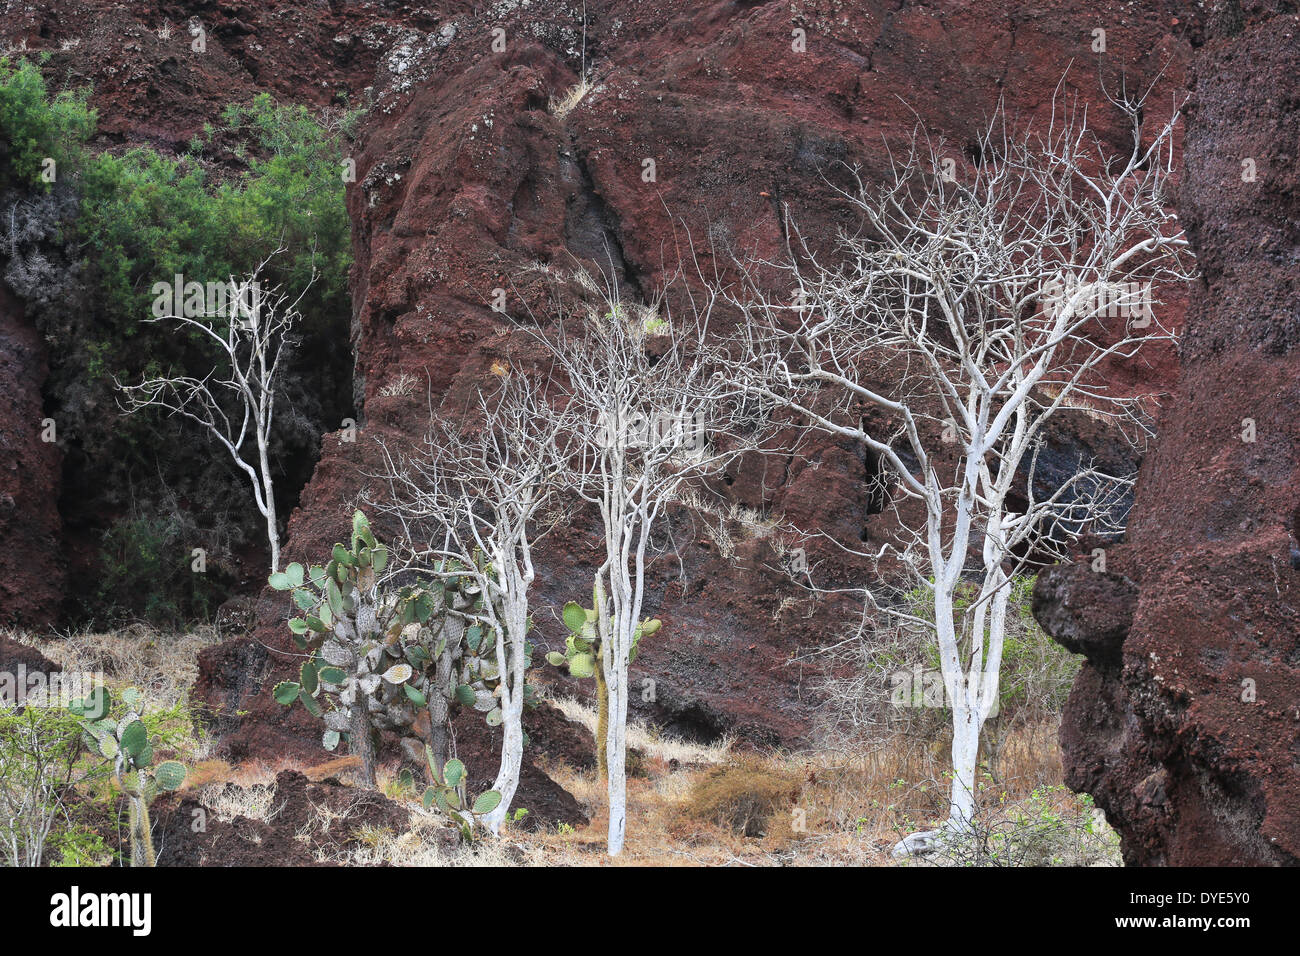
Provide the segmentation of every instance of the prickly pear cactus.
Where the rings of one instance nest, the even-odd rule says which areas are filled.
[[[577,678],[595,677],[598,713],[595,740],[598,771],[603,776],[607,775],[608,694],[602,661],[600,625],[598,609],[605,597],[598,579],[593,589],[593,606],[587,609],[572,600],[563,607],[562,617],[568,632],[564,653],[550,652],[545,656],[549,664],[567,669],[570,675]],[[635,660],[642,637],[657,634],[663,623],[656,618],[642,621],[636,628],[629,654],[629,664]]]
[[[456,823],[466,840],[472,840],[476,831],[475,825],[479,817],[491,813],[501,802],[501,794],[495,790],[487,790],[472,801],[467,801],[464,796],[467,773],[464,765],[459,759],[453,758],[440,765],[432,750],[426,746],[425,754],[431,785],[424,788],[421,801],[426,810],[435,805]],[[404,770],[401,779],[402,786],[414,789],[414,779],[409,770]]]
[[[143,701],[141,693],[133,687],[123,691],[121,697],[121,716],[115,720],[112,716],[116,703],[106,688],[98,687],[87,697],[71,701],[68,706],[69,712],[80,718],[83,745],[91,752],[110,762],[116,782],[130,802],[131,867],[152,867],[156,865],[148,808],[159,792],[177,790],[184,782],[187,772],[183,764],[172,760],[153,765],[155,738],[151,738],[143,719]]]
[[[547,661],[555,666],[566,668],[572,677],[587,678],[597,675],[601,658],[601,638],[598,632],[598,611],[594,608],[585,608],[576,602],[570,601],[563,608],[563,620],[569,632],[566,638],[566,647],[563,653],[551,652],[546,655]],[[629,664],[635,661],[642,637],[656,634],[662,626],[662,622],[655,618],[642,621],[636,629],[629,655]]]
[[[305,654],[298,680],[282,682],[273,689],[275,699],[286,706],[297,702],[324,721],[323,747],[333,751],[343,739],[362,760],[362,776],[371,787],[375,784],[374,732],[392,730],[403,737],[403,749],[416,761],[429,744],[439,766],[446,759],[446,722],[452,709],[468,706],[483,713],[490,726],[501,722],[497,700],[500,672],[496,659],[497,637],[482,615],[483,598],[479,588],[453,564],[439,567],[437,579],[395,587],[381,587],[381,576],[389,564],[389,551],[375,539],[364,513],[354,513],[350,548],[336,543],[327,564],[306,569],[294,562],[268,579],[273,588],[290,591],[298,614],[287,621],[295,641]]]

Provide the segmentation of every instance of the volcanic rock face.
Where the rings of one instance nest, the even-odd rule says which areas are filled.
[[[1300,190],[1295,151],[1300,139],[1300,22],[1288,2],[1217,3],[1192,63],[1183,180],[1177,203],[1204,270],[1188,314],[1176,399],[1163,422],[1156,448],[1144,464],[1126,544],[1107,555],[1108,571],[1137,583],[1136,604],[1125,588],[1080,585],[1090,568],[1083,564],[1043,579],[1036,606],[1040,621],[1058,635],[1111,648],[1120,629],[1122,657],[1095,653],[1072,690],[1061,734],[1069,786],[1092,793],[1122,834],[1125,860],[1133,864],[1273,864],[1300,863],[1300,573],[1293,557],[1299,531],[1295,492],[1300,475],[1300,365],[1296,359],[1300,338]]]
[[[61,523],[57,507],[61,458],[57,443],[43,438],[58,438],[43,421],[41,389],[46,377],[46,363],[43,345],[37,330],[26,321],[20,304],[0,283],[0,542],[0,625],[42,626],[52,624],[61,601],[62,569],[58,546]]]
[[[547,108],[579,81],[582,20],[564,5],[512,6],[503,20],[456,17],[453,43],[432,38],[401,61],[382,64],[350,202],[356,229],[355,297],[358,402],[365,424],[355,443],[327,436],[322,462],[290,524],[290,558],[318,555],[341,533],[350,503],[363,498],[379,438],[398,446],[422,431],[430,401],[446,410],[462,408],[514,343],[492,300],[503,289],[508,314],[549,318],[539,306],[550,272],[572,269],[575,259],[613,273],[629,295],[651,294],[682,256],[694,254],[703,270],[727,270],[731,254],[777,255],[793,223],[825,246],[850,219],[832,189],[847,184],[845,164],[859,164],[867,181],[885,167],[884,143],[908,137],[918,119],[961,151],[1004,93],[1014,111],[1043,117],[1068,61],[1088,54],[1094,18],[1110,27],[1107,71],[1152,79],[1168,64],[1159,88],[1166,97],[1179,87],[1185,44],[1178,5],[1135,10],[1117,3],[1080,19],[1051,5],[945,4],[925,8],[868,3],[786,6],[719,3],[696,7],[589,4],[586,55],[594,86],[567,116]],[[705,532],[717,516],[683,513],[672,519],[676,551],[654,569],[649,600],[665,624],[661,639],[648,642],[634,668],[634,710],[688,736],[709,739],[728,731],[762,744],[801,740],[808,731],[808,692],[790,658],[825,641],[852,611],[852,601],[811,600],[782,573],[761,528],[729,526],[730,545]],[[756,463],[718,483],[721,500],[855,543],[887,536],[893,520],[872,497],[873,464],[860,447],[820,440],[802,457]],[[589,517],[578,514],[566,536],[546,542],[538,583],[541,602],[554,605],[582,595],[598,562]],[[812,546],[825,587],[858,587],[870,580],[863,566]],[[1114,116],[1098,109],[1093,121],[1115,149],[1126,148]],[[1096,75],[1080,71],[1069,78],[1084,99],[1098,99]],[[541,618],[542,641],[561,641],[559,622]],[[492,29],[505,29],[505,50],[492,54]],[[261,638],[280,647],[285,639],[268,630]],[[1171,377],[1172,355],[1156,371]]]
[[[461,409],[512,345],[508,323],[491,307],[500,289],[511,316],[539,309],[552,273],[580,261],[612,272],[629,295],[651,295],[683,255],[724,271],[734,255],[776,256],[793,226],[824,249],[852,218],[833,190],[850,184],[848,163],[869,182],[886,167],[887,150],[918,127],[947,139],[958,162],[978,162],[968,146],[1001,97],[1023,119],[1046,116],[1062,73],[1074,62],[1064,89],[1095,105],[1089,119],[1111,149],[1126,149],[1127,135],[1099,95],[1094,29],[1106,29],[1106,52],[1097,59],[1107,84],[1155,85],[1153,114],[1179,90],[1199,15],[1182,2],[1101,2],[1082,12],[1053,0],[1009,5],[991,0],[921,4],[860,0],[787,4],[589,2],[584,6],[543,0],[477,9],[460,3],[299,5],[176,4],[166,16],[147,4],[7,4],[0,32],[6,41],[55,50],[52,66],[72,82],[94,81],[102,127],[113,140],[182,145],[227,102],[265,86],[282,98],[322,105],[348,90],[352,102],[370,101],[349,196],[355,245],[353,339],[359,430],[325,435],[321,460],[290,521],[285,560],[316,560],[345,534],[351,509],[373,492],[381,439],[398,449],[423,435],[429,408]],[[763,744],[798,741],[809,731],[809,683],[793,658],[833,636],[855,609],[852,598],[812,599],[778,565],[764,522],[728,519],[732,506],[826,532],[846,544],[880,541],[895,521],[871,487],[876,465],[860,446],[822,439],[795,457],[748,463],[716,485],[722,515],[684,508],[670,519],[674,551],[655,567],[647,598],[666,627],[635,662],[633,709],[677,732],[706,740],[728,731]],[[267,689],[294,667],[283,606],[262,600],[253,637],[206,654],[200,692],[219,714],[232,754],[276,753],[317,748],[319,725],[272,702]],[[588,592],[597,560],[590,516],[580,514],[545,546],[538,581],[539,604],[556,606]],[[872,583],[864,566],[815,541],[807,546],[823,587],[840,589]],[[1117,388],[1173,382],[1173,353],[1110,371]],[[549,106],[577,84],[585,64],[594,85],[565,116]],[[562,640],[559,620],[539,618],[540,644]],[[205,28],[206,54],[190,48],[191,15]]]

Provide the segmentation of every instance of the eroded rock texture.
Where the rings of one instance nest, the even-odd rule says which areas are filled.
[[[1300,197],[1296,159],[1300,135],[1300,24],[1289,2],[1213,3],[1202,44],[1192,59],[1183,184],[1177,201],[1204,271],[1188,312],[1176,398],[1162,423],[1155,451],[1144,464],[1126,545],[1108,554],[1107,584],[1088,582],[1088,564],[1044,576],[1037,599],[1038,618],[1059,636],[1094,648],[1070,698],[1061,735],[1069,786],[1092,793],[1122,834],[1125,859],[1134,864],[1293,864],[1300,860],[1300,574],[1296,562],[1300,381],[1295,348],[1300,344]],[[1127,585],[1114,587],[1117,574],[1137,585],[1136,603]],[[1123,655],[1096,653],[1120,638]]]
[[[59,549],[61,522],[57,506],[61,457],[57,442],[43,440],[43,436],[57,438],[57,425],[52,436],[45,425],[41,390],[47,374],[44,346],[37,331],[25,317],[21,304],[0,283],[0,543],[0,625],[36,627],[52,624],[61,603],[63,561]]]

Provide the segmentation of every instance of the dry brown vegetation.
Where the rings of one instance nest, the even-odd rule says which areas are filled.
[[[629,779],[628,841],[622,857],[612,861],[605,855],[604,785],[594,770],[582,771],[541,758],[540,765],[581,803],[592,819],[586,826],[530,832],[510,823],[502,837],[462,848],[447,847],[445,821],[402,792],[394,768],[380,772],[380,789],[391,798],[405,801],[413,824],[404,834],[381,830],[359,834],[360,846],[320,861],[352,865],[651,865],[901,865],[889,852],[902,835],[932,826],[947,813],[948,784],[942,736],[924,746],[912,734],[857,747],[845,742],[802,751],[755,753],[726,738],[709,745],[673,738],[643,723],[629,725],[628,744],[644,754],[638,774]],[[184,787],[223,820],[242,816],[274,825],[276,773],[297,768],[314,781],[352,778],[356,761],[347,755],[310,768],[284,762],[250,762],[235,767],[211,756],[210,740],[186,707],[186,693],[196,674],[195,655],[216,636],[206,629],[170,636],[137,627],[114,633],[84,633],[48,638],[11,634],[67,668],[104,671],[109,688],[144,688],[154,706],[174,709],[172,749],[191,769]],[[1119,865],[1116,837],[1087,800],[1062,788],[1055,718],[1015,728],[1000,750],[997,780],[985,774],[981,798],[990,831],[1014,834],[1012,862]],[[596,713],[580,701],[562,698],[552,702],[570,719],[593,727]]]

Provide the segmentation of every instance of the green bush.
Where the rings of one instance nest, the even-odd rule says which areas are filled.
[[[245,275],[279,248],[260,280],[302,295],[296,349],[287,356],[271,450],[281,513],[288,516],[319,455],[321,436],[352,415],[351,299],[347,288],[352,251],[341,166],[356,113],[315,116],[303,107],[278,104],[267,93],[228,107],[177,157],[150,148],[98,153],[88,146],[96,122],[85,91],[51,94],[36,64],[0,62],[0,183],[17,187],[13,207],[30,225],[22,275],[8,277],[49,345],[51,368],[46,387],[47,411],[57,422],[65,453],[62,509],[67,528],[104,534],[104,560],[135,550],[144,558],[166,530],[157,523],[124,518],[110,527],[106,516],[149,512],[161,500],[181,501],[196,515],[231,514],[236,526],[211,531],[225,540],[261,540],[265,532],[251,502],[247,479],[199,429],[155,409],[121,418],[116,384],[162,374],[223,375],[220,357],[200,333],[182,333],[166,323],[151,323],[154,285],[180,275],[206,284]],[[158,557],[165,581],[141,601],[116,602],[115,611],[162,620],[201,611],[208,582],[186,571],[190,548],[218,549],[212,540],[190,538],[181,552]],[[34,208],[28,199],[41,190],[40,163],[48,154],[58,161],[57,204]],[[100,590],[133,586],[118,561],[100,580]],[[34,221],[57,213],[57,224]],[[37,302],[39,290],[59,289]],[[70,601],[84,614],[88,601]]]
[[[150,310],[153,282],[170,280],[177,273],[206,282],[246,274],[281,245],[289,254],[273,262],[267,278],[296,291],[306,287],[315,271],[320,276],[302,304],[306,330],[347,309],[347,275],[351,260],[349,227],[342,180],[343,122],[329,128],[316,121],[303,107],[280,106],[264,93],[245,105],[230,105],[223,114],[226,125],[191,144],[200,152],[247,165],[241,173],[216,177],[211,162],[194,155],[172,158],[147,148],[133,149],[119,156],[107,153],[86,158],[77,234],[89,250],[109,306],[123,321],[122,335],[132,336]]]
[[[1036,575],[1021,575],[1013,578],[1011,594],[1008,603],[999,680],[998,716],[1005,720],[1020,718],[1035,720],[1058,714],[1063,707],[1081,663],[1081,658],[1066,651],[1043,631],[1032,614],[1032,594]],[[929,621],[934,621],[933,593],[929,587],[914,589],[905,596],[904,602],[910,613]],[[978,599],[980,589],[973,583],[961,583],[954,597],[954,611],[957,622],[968,620],[967,614]],[[932,631],[926,628],[924,652],[926,669],[936,671],[940,670],[939,648]],[[969,634],[962,639],[963,660],[968,660]]]
[[[79,157],[82,146],[94,130],[96,115],[87,105],[88,91],[62,91],[50,98],[43,76],[37,66],[25,60],[16,65],[6,58],[0,58],[0,144],[7,144],[7,154],[0,151],[0,185],[48,190],[49,185],[40,178],[45,158],[53,158],[60,169]]]
[[[0,862],[10,866],[36,866],[49,860],[51,838],[73,825],[69,797],[74,783],[79,779],[80,727],[63,709],[34,706],[18,707],[0,707]]]
[[[101,572],[97,589],[97,611],[101,617],[112,620],[141,619],[157,623],[176,624],[197,618],[210,618],[223,599],[228,582],[215,565],[200,573],[192,569],[192,543],[199,537],[183,524],[180,516],[152,514],[130,516],[115,521],[104,534],[100,557]]]
[[[1036,787],[1023,801],[1010,802],[1004,793],[1002,802],[979,810],[968,834],[950,834],[940,840],[926,858],[929,865],[980,867],[1122,866],[1118,835],[1112,830],[1087,794],[1075,794],[1062,785]]]
[[[52,833],[48,842],[49,849],[53,852],[49,865],[56,867],[74,867],[105,866],[111,865],[116,855],[96,830],[86,825],[74,822],[66,827]],[[53,854],[57,854],[57,858],[53,858]]]

